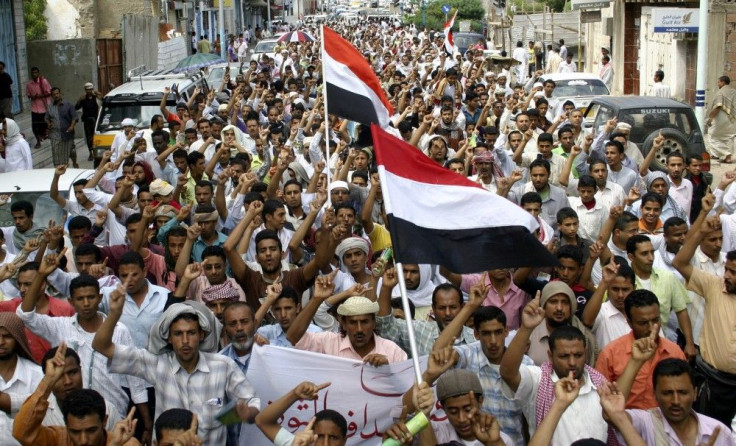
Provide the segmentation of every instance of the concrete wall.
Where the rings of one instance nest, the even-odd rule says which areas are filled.
[[[89,82],[97,83],[97,66],[96,43],[94,39],[70,39],[59,41],[48,40],[28,42],[28,65],[39,67],[40,71],[49,81],[52,87],[59,87],[62,91],[63,96],[68,100],[73,101],[84,92],[83,87],[84,83]]]
[[[157,23],[160,12],[160,1],[154,0],[97,0],[98,8],[99,32],[98,37],[120,37],[121,21],[125,15],[134,15],[144,17],[154,17]]]
[[[123,17],[123,30],[122,34],[123,40],[123,71],[124,75],[130,70],[139,66],[144,65],[149,70],[158,68],[158,58],[159,26],[157,17],[126,14]]]
[[[156,0],[55,0],[47,2],[45,13],[48,25],[48,32],[47,39],[52,40],[59,40],[77,38],[119,38],[121,33],[121,21],[124,14],[131,14],[148,17],[158,17],[160,13],[160,2]]]
[[[60,88],[64,99],[74,103],[78,97],[84,93],[83,85],[87,82],[91,82],[97,85],[97,66],[96,43],[95,39],[67,39],[69,40],[53,41],[49,40],[28,42],[28,65],[39,67],[41,74],[48,79],[51,86]],[[83,126],[76,126],[76,137],[83,137]]]
[[[188,47],[187,43],[188,39],[186,36],[180,36],[173,39],[158,43],[158,69],[167,69],[174,68],[178,62],[188,56]]]

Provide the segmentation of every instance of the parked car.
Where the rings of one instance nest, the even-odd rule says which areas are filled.
[[[665,139],[664,146],[657,154],[651,167],[657,170],[665,170],[666,157],[670,153],[678,151],[686,156],[698,154],[704,159],[700,169],[710,171],[710,157],[705,148],[703,135],[691,106],[671,99],[643,96],[633,96],[615,97],[595,97],[590,103],[584,118],[584,125],[596,133],[600,131],[608,120],[615,118],[632,126],[629,140],[637,145],[645,157],[653,147],[653,141],[661,131]]]
[[[14,222],[10,211],[11,203],[24,200],[30,202],[34,207],[34,220],[45,225],[48,221],[53,220],[60,224],[64,224],[66,212],[50,197],[49,190],[54,174],[54,168],[10,172],[0,174],[0,194],[13,194],[7,205],[0,206],[0,226],[4,227],[13,226]],[[76,201],[72,185],[76,180],[92,178],[95,171],[91,169],[79,169],[69,168],[59,180],[59,195],[67,200]]]
[[[209,87],[215,91],[219,91],[220,86],[223,82],[223,79],[226,71],[229,67],[233,82],[239,71],[242,65],[238,62],[231,62],[229,63],[224,63],[212,65],[208,69],[206,80]],[[249,63],[243,63],[243,70],[246,71],[249,67]]]
[[[546,74],[540,77],[539,82],[543,83],[547,80],[551,80],[555,82],[555,88],[551,96],[557,100],[557,109],[554,111],[556,116],[561,113],[564,102],[569,100],[573,102],[576,108],[583,110],[584,113],[592,99],[598,96],[608,96],[610,93],[607,87],[597,75],[588,73],[556,73],[552,74]]]
[[[258,42],[254,49],[249,50],[251,54],[251,61],[258,61],[264,53],[269,57],[273,58],[275,54],[274,50],[277,44],[277,39],[265,39]]]

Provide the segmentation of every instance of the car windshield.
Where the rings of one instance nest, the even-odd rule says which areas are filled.
[[[104,104],[98,122],[97,131],[102,133],[112,131],[120,130],[122,120],[126,118],[135,119],[137,128],[148,128],[152,117],[161,113],[158,103],[154,104],[129,103],[112,103]],[[171,113],[175,112],[175,106],[171,105],[167,107]]]
[[[458,48],[469,48],[474,46],[480,38],[482,40],[482,44],[485,49],[486,45],[482,35],[478,35],[460,36],[456,35],[453,40],[455,44]]]
[[[256,45],[254,52],[257,53],[269,53],[273,52],[277,42],[275,41],[262,41]]]
[[[16,192],[12,194],[11,201],[5,206],[0,206],[0,226],[5,227],[9,227],[14,225],[13,218],[10,209],[10,202],[27,201],[33,205],[34,211],[34,221],[39,222],[48,222],[51,220],[63,225],[65,216],[65,211],[50,197],[48,192],[39,192]],[[69,199],[69,191],[59,191],[59,195],[65,199]],[[6,240],[6,243],[10,242]]]
[[[669,128],[678,129],[688,137],[695,127],[694,114],[691,110],[680,108],[643,108],[637,109],[620,110],[617,117],[618,122],[625,122],[633,126],[629,139],[633,142],[641,145],[651,133],[664,128]]]
[[[597,79],[571,79],[556,81],[556,85],[551,97],[564,97],[587,96],[609,95],[608,89],[602,81]]]

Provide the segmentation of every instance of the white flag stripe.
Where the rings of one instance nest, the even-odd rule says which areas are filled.
[[[323,54],[323,65],[325,69],[325,81],[336,86],[359,95],[367,97],[373,104],[379,119],[379,125],[383,127],[388,126],[390,117],[388,111],[379,97],[373,90],[351,71],[349,67],[342,63],[335,60],[325,51]]]
[[[532,232],[538,228],[538,224],[531,214],[504,198],[483,189],[465,186],[433,184],[407,179],[386,170],[384,165],[378,165],[378,171],[382,178],[384,203],[387,213],[425,228],[451,230],[484,228],[506,226],[525,226]]]

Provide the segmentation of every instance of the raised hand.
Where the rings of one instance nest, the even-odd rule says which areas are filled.
[[[189,264],[185,269],[182,279],[190,281],[190,282],[195,280],[202,275],[203,267],[200,263],[195,262]]]
[[[65,256],[67,249],[65,246],[61,252],[57,254],[53,253],[48,255],[44,257],[39,267],[38,273],[43,276],[47,276],[57,269],[60,262],[61,258]]]
[[[602,282],[609,284],[613,282],[621,266],[612,260],[602,270]]]
[[[108,259],[106,256],[101,264],[94,264],[89,267],[88,274],[97,279],[102,277],[107,274],[107,265]]]
[[[387,268],[384,272],[382,278],[382,287],[387,287],[385,288],[393,289],[399,282],[397,270],[394,268]]]
[[[709,212],[714,208],[715,202],[715,198],[712,194],[708,193],[708,194],[704,196],[701,200],[702,207],[702,211]]]
[[[0,197],[0,206],[6,205],[8,201],[9,202],[13,194],[1,194]]]
[[[173,442],[174,446],[202,446],[203,442],[201,438],[197,435],[198,423],[197,414],[193,412],[191,423],[189,429],[181,434],[175,438]]]
[[[636,361],[645,362],[652,358],[656,353],[660,324],[655,324],[652,328],[649,336],[642,338],[636,340],[632,347],[632,359]]]
[[[331,296],[335,289],[335,285],[333,282],[335,276],[337,272],[337,269],[329,274],[325,275],[319,276],[315,279],[315,283],[314,287],[313,298],[320,299],[324,300]]]
[[[181,207],[177,214],[177,220],[182,221],[184,221],[188,219],[190,215],[192,207],[192,206],[188,204]]]
[[[65,174],[68,167],[68,164],[62,164],[55,167],[54,172],[56,176],[61,176]]]
[[[522,314],[522,324],[526,329],[532,330],[542,323],[545,315],[544,310],[540,306],[541,293],[538,291],[534,299],[529,302],[525,307]]]
[[[40,236],[40,237],[32,239],[28,239],[24,245],[24,246],[22,250],[27,253],[30,253],[37,250],[38,249],[41,242],[41,238],[44,236]]]
[[[112,313],[121,314],[125,301],[128,287],[131,281],[131,276],[127,276],[124,282],[118,284],[114,290],[110,293],[109,298],[109,312]]]
[[[722,225],[718,216],[714,216],[706,219],[704,223],[700,226],[700,232],[703,234],[708,234],[722,229]]]
[[[610,209],[609,214],[609,218],[616,220],[622,216],[624,211],[624,210],[623,206],[612,206]]]
[[[103,227],[108,217],[108,213],[107,208],[106,208],[98,210],[95,214],[95,226],[99,227]]]
[[[296,386],[293,391],[296,396],[300,399],[305,400],[313,400],[317,398],[319,391],[331,385],[332,383],[328,382],[318,385],[308,381],[304,381]]]
[[[488,293],[488,286],[485,282],[487,276],[487,272],[484,272],[481,276],[480,280],[477,284],[470,288],[468,304],[473,306],[477,308],[481,306],[486,297]]]
[[[555,399],[565,404],[566,407],[572,404],[579,394],[581,384],[578,380],[574,378],[574,374],[571,370],[568,376],[558,380],[555,384]]]
[[[272,303],[276,301],[281,294],[283,288],[280,282],[277,281],[270,285],[266,289],[266,301],[272,302]]]
[[[653,148],[657,150],[661,149],[664,146],[665,138],[662,133],[662,130],[660,130],[658,136],[654,138],[653,143]]]
[[[496,418],[489,414],[481,412],[478,402],[472,390],[470,393],[471,407],[471,412],[467,415],[474,420],[472,427],[473,433],[478,441],[485,445],[493,445],[501,443],[500,426]]]
[[[18,268],[16,263],[10,262],[5,262],[0,268],[0,282],[7,280],[14,276]]]
[[[313,428],[316,418],[313,416],[309,423],[305,429],[295,434],[291,444],[293,446],[309,446],[314,445],[317,441],[317,436],[314,432]]]
[[[194,241],[198,239],[198,238],[201,234],[201,227],[196,223],[194,224],[193,224],[187,228],[187,238],[192,241]]]
[[[432,380],[435,380],[448,370],[454,366],[459,358],[459,353],[453,348],[454,342],[453,338],[453,342],[443,348],[433,350],[428,357],[428,360],[426,372]]]
[[[597,389],[604,415],[610,419],[614,419],[618,416],[625,416],[625,409],[626,399],[622,393],[618,389],[615,383],[607,383]]]
[[[67,347],[66,342],[62,341],[59,345],[55,354],[51,360],[47,361],[45,371],[45,376],[53,386],[62,376],[65,368]]]
[[[132,407],[127,416],[116,424],[110,434],[109,445],[123,445],[132,438],[135,433],[136,424],[138,420],[133,418],[136,408]]]

